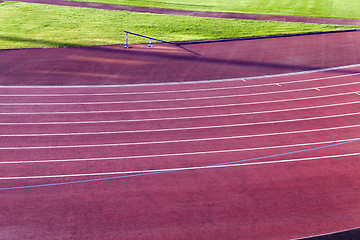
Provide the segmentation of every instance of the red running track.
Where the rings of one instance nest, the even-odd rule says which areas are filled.
[[[271,76],[243,78],[215,81],[150,84],[145,85],[32,87],[1,86],[0,99],[0,160],[1,170],[0,183],[1,239],[293,239],[360,227],[360,196],[359,187],[360,153],[360,64],[336,69]],[[213,165],[228,162],[236,162],[230,165]],[[155,172],[171,169],[176,171]],[[100,181],[79,182],[95,179]]]

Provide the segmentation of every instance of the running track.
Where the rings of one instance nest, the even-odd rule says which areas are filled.
[[[4,86],[0,88],[0,131],[2,140],[0,146],[1,170],[0,183],[1,239],[281,239],[291,239],[356,228],[360,225],[360,194],[359,190],[360,150],[360,64],[346,67],[324,71],[211,81],[133,85],[25,87],[17,86]]]

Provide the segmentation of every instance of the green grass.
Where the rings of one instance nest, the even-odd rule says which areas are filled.
[[[355,27],[298,23],[288,23],[238,20],[234,19],[196,18],[197,17],[176,16],[126,12],[48,5],[11,2],[5,2],[0,5],[0,48],[5,49],[16,48],[55,47],[97,45],[124,44],[125,38],[124,30],[131,31],[167,41],[180,41],[230,38],[284,34],[347,29]],[[143,42],[148,40],[131,36],[130,43]]]
[[[231,12],[244,13],[270,14],[277,15],[308,16],[321,17],[360,19],[360,0],[205,0],[153,0],[76,0],[74,1],[93,2],[111,4],[137,6],[161,8],[180,9],[186,10],[207,11]]]

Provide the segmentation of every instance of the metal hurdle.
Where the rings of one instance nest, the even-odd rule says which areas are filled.
[[[126,45],[122,48],[128,49],[132,48],[129,46],[128,39],[129,37],[128,36],[129,34],[145,38],[149,39],[150,42],[149,43],[147,46],[148,47],[152,47],[156,46],[152,44],[152,40],[155,41],[169,44],[176,45],[175,43],[165,41],[150,37],[143,35],[141,35],[139,34],[126,31],[123,32],[126,34]]]

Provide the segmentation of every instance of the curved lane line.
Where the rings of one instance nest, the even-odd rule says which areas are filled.
[[[0,122],[0,125],[50,125],[71,124],[87,124],[106,123],[110,123],[133,122],[137,122],[154,121],[177,120],[187,119],[210,118],[223,117],[227,117],[243,115],[243,113],[233,113],[231,114],[223,114],[207,115],[203,115],[184,117],[163,118],[143,119],[130,119],[110,120],[88,121],[66,122],[9,122]],[[339,96],[350,95],[356,92],[348,92],[344,93],[309,97],[290,99],[277,100],[258,102],[241,103],[245,106],[246,105],[266,104],[273,103],[295,101],[323,98]]]
[[[317,87],[316,88],[312,87],[300,89],[287,90],[270,92],[260,92],[244,94],[234,95],[227,95],[230,97],[246,97],[253,96],[266,95],[286,93],[309,91],[315,90],[320,91],[320,89],[339,87],[360,84],[360,82],[351,82],[347,83],[332,85]],[[0,106],[36,106],[59,105],[95,105],[118,104],[128,104],[133,102],[131,101],[110,101],[108,102],[80,102],[50,103],[42,103],[44,102],[36,103],[0,103]],[[174,99],[170,99],[160,100],[162,102],[166,102],[196,100],[213,99],[220,98],[224,98],[224,96],[218,96],[214,97],[210,97],[190,98]],[[149,100],[145,103],[159,102],[159,100]]]
[[[316,145],[331,144],[355,140],[356,138],[350,139],[344,139],[328,141],[320,142],[315,142],[296,144],[288,145],[260,147],[250,148],[236,149],[218,150],[208,151],[194,152],[174,153],[164,154],[144,155],[122,156],[107,157],[93,158],[67,159],[38,160],[16,161],[0,162],[0,164],[22,164],[45,163],[71,162],[94,161],[116,160],[127,159],[155,158],[165,157],[182,156],[200,155],[209,154],[226,153],[248,151],[256,151],[270,149],[290,148],[297,147]]]
[[[155,83],[132,84],[114,85],[72,85],[52,86],[48,85],[32,86],[10,86],[0,85],[0,88],[9,89],[32,89],[30,88],[39,89],[50,89],[83,88],[122,88],[126,87],[127,88],[147,86],[160,86],[183,85],[189,85],[214,83],[218,82],[241,81],[245,80],[258,79],[271,78],[292,76],[306,74],[321,73],[326,72],[337,71],[342,69],[355,68],[360,67],[360,64],[349,65],[336,67],[325,68],[313,70],[297,72],[277,74],[257,76],[253,77],[249,77],[226,79],[221,79],[207,80],[197,81],[177,82]]]
[[[237,139],[244,138],[261,137],[272,136],[283,135],[303,133],[317,132],[344,129],[355,128],[360,127],[360,125],[347,125],[349,126],[344,126],[327,128],[313,129],[284,132],[267,133],[263,134],[245,135],[237,136],[208,138],[188,139],[166,140],[162,141],[144,142],[128,142],[120,143],[98,144],[76,145],[68,145],[46,146],[34,146],[12,147],[0,147],[0,150],[18,150],[41,149],[48,149],[71,148],[79,148],[102,147],[122,146],[139,145],[162,144],[171,143],[194,142],[204,141],[221,140]]]
[[[192,170],[196,170],[214,168],[219,168],[236,167],[240,166],[259,165],[279,163],[294,162],[324,159],[343,157],[356,156],[360,155],[360,153],[349,153],[351,154],[334,155],[315,157],[303,158],[293,159],[289,159],[273,161],[262,162],[244,163],[231,164],[213,165],[204,166],[190,167],[177,168],[165,169],[157,169],[141,170],[137,170],[118,172],[109,172],[93,173],[71,174],[52,175],[34,176],[26,176],[4,177],[0,177],[0,180],[11,180],[34,179],[57,178],[77,177],[94,176],[115,175],[132,174],[147,173],[175,171]]]
[[[100,132],[78,132],[56,133],[45,133],[23,134],[0,134],[0,137],[27,137],[50,136],[66,136],[89,135],[94,135],[117,134],[140,133],[158,132],[177,131],[208,129],[224,128],[233,127],[249,126],[260,125],[273,124],[293,122],[307,121],[314,120],[335,118],[342,117],[360,115],[360,111],[355,113],[351,113],[338,115],[333,115],[317,117],[305,118],[296,119],[280,120],[264,122],[256,122],[233,124],[215,125],[205,126],[191,127],[169,128],[144,129],[140,130],[128,130],[116,131]]]
[[[338,78],[340,78],[360,75],[360,73],[355,73],[353,74],[339,75],[327,77],[308,79],[294,81],[274,83],[261,84],[257,85],[246,85],[242,86],[224,87],[207,88],[199,89],[191,89],[175,90],[144,92],[124,92],[118,93],[120,92],[110,93],[80,93],[58,94],[0,94],[0,97],[53,97],[60,96],[58,97],[81,96],[107,96],[130,95],[144,95],[155,94],[174,93],[193,92],[197,92],[202,91],[200,92],[215,91],[221,90],[240,89],[246,88],[261,87],[278,85],[294,84],[308,82]]]
[[[183,107],[176,107],[155,109],[141,109],[119,110],[100,110],[90,111],[68,112],[10,112],[5,113],[0,111],[0,115],[41,115],[64,114],[88,114],[109,113],[113,113],[136,112],[144,112],[163,111],[184,110],[197,109],[214,108],[218,108],[240,106],[245,105],[242,103],[236,103],[232,104],[208,105],[201,106]],[[355,104],[360,103],[360,101],[353,102],[349,102],[333,104],[316,106],[304,107],[300,108],[286,109],[273,110],[254,112],[245,112],[240,115],[249,115],[267,113],[282,112],[291,111],[304,110],[320,108],[339,106]]]

